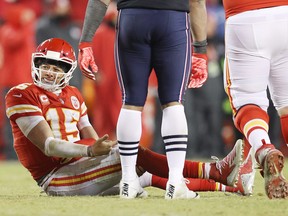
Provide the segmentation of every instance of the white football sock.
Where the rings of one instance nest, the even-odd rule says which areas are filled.
[[[122,108],[120,112],[117,124],[117,137],[119,148],[121,162],[122,172],[122,181],[131,181],[137,178],[136,169],[136,163],[138,151],[139,141],[141,137],[142,129],[141,116],[141,112],[139,111],[124,109]]]
[[[165,146],[166,153],[169,169],[169,183],[173,184],[178,183],[183,179],[183,171],[186,154],[187,145],[188,137],[188,131],[186,118],[183,105],[174,105],[176,106],[171,106],[164,109],[163,112],[162,124],[161,131],[163,139]]]
[[[249,135],[248,140],[251,145],[254,152],[256,152],[263,144],[262,140],[264,140],[266,144],[271,144],[271,142],[268,134],[265,130],[261,129],[254,129]]]
[[[152,174],[151,174],[147,172],[146,172],[141,176],[139,177],[140,183],[140,184],[142,188],[147,187],[152,185]]]

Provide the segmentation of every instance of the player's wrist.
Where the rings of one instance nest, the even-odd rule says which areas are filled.
[[[206,54],[207,52],[207,46],[208,44],[206,39],[202,41],[196,41],[192,43],[193,51],[193,53]]]
[[[193,53],[193,57],[195,57],[203,59],[207,61],[208,59],[207,54],[205,53]]]
[[[79,48],[80,50],[85,48],[90,47],[92,46],[92,42],[80,42],[79,44]]]
[[[87,157],[88,155],[88,146],[84,145],[80,143],[76,144],[68,141],[57,139],[53,137],[48,137],[45,142],[44,151],[45,155],[50,156],[61,157],[65,158],[80,157]]]
[[[93,157],[93,155],[92,146],[88,146],[87,149],[87,156],[89,157]]]

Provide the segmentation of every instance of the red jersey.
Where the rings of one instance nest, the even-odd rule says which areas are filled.
[[[286,5],[288,5],[288,0],[223,0],[223,4],[225,12],[226,18],[226,19],[230,16],[243,12],[253,10],[265,8],[281,6]]]
[[[30,142],[28,138],[21,132],[15,121],[20,117],[37,116],[43,116],[50,126],[55,138],[74,142],[80,140],[79,130],[77,124],[82,116],[87,115],[87,108],[81,95],[77,88],[70,86],[63,88],[59,96],[53,93],[44,90],[31,83],[24,83],[12,88],[6,95],[6,113],[11,123],[14,141],[14,148],[17,154],[18,158],[22,165],[28,169],[35,180],[37,180],[47,174],[55,168],[63,166],[63,158],[61,158],[46,156],[40,149]]]

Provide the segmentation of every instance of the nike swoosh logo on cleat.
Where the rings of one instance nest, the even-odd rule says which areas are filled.
[[[15,94],[12,96],[20,98],[21,96],[22,98],[22,94]]]

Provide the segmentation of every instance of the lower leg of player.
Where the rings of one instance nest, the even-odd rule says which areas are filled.
[[[281,125],[282,134],[285,142],[288,148],[288,115],[284,115],[286,116],[282,116],[280,117]]]
[[[207,179],[203,179],[187,178],[186,180],[186,184],[189,190],[198,191],[212,191],[233,192],[237,192],[237,188],[230,187],[214,181],[215,180]],[[141,176],[140,179],[140,183],[142,187],[146,187],[151,186],[165,190],[168,179],[153,175],[147,172]]]
[[[183,171],[185,160],[187,147],[188,135],[188,131],[186,119],[184,111],[184,107],[181,105],[173,105],[175,106],[170,106],[164,109],[163,108],[163,113],[161,129],[161,133],[165,144],[165,148],[167,159],[169,169],[169,173],[168,178],[170,183],[173,184],[181,182],[183,178]]]

